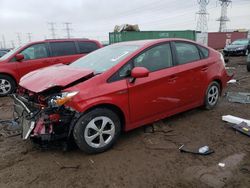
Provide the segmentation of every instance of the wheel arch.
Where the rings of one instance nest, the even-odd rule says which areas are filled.
[[[92,106],[89,108],[84,112],[82,113],[84,114],[94,109],[99,108],[105,108],[110,110],[117,114],[121,121],[121,127],[122,125],[121,129],[124,130],[125,130],[126,120],[126,118],[124,112],[116,105],[108,103],[102,103],[104,104],[99,104]]]
[[[218,83],[220,87],[220,96],[222,93],[222,89],[223,85],[222,87],[222,82],[219,78],[215,78],[213,81]]]
[[[13,82],[14,80],[17,86],[18,84],[16,79],[12,74],[4,72],[0,72],[0,75],[3,75],[11,77],[13,80]]]

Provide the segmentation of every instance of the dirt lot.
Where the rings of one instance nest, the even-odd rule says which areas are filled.
[[[221,120],[221,116],[230,114],[244,118],[250,119],[250,105],[239,104],[235,103],[229,103],[225,97],[222,97],[220,102],[216,109],[209,111],[198,109],[192,110],[166,119],[159,123],[154,124],[158,131],[154,133],[144,133],[144,128],[140,128],[131,132],[123,134],[112,150],[98,155],[87,155],[76,149],[66,152],[59,149],[54,149],[42,150],[35,147],[28,141],[24,142],[19,136],[10,137],[0,136],[0,187],[114,187],[203,187],[250,187],[250,138],[234,131],[230,126]],[[227,90],[232,91],[241,91],[250,92],[250,73],[247,73],[245,63],[245,57],[233,57],[227,65],[236,67],[237,75],[234,77],[240,80],[239,84],[230,84]],[[201,156],[185,153],[180,153],[178,149],[183,144],[190,148],[200,147],[206,144],[216,152],[208,156]],[[6,119],[11,118],[12,110],[12,101],[8,98],[0,98],[0,119]],[[219,162],[225,163],[225,167],[218,167]],[[6,132],[2,125],[0,133]]]

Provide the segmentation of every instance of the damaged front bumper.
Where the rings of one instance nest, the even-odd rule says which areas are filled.
[[[38,104],[30,101],[23,97],[15,94],[13,94],[12,97],[14,101],[14,117],[17,122],[21,127],[22,131],[22,138],[25,140],[29,138],[33,139],[37,141],[52,141],[62,139],[69,138],[73,126],[76,118],[75,117],[76,113],[66,109],[63,106],[59,108],[55,108],[45,107]]]

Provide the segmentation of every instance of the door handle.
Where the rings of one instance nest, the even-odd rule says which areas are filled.
[[[203,66],[201,70],[202,71],[204,72],[208,70],[208,66]]]
[[[168,80],[169,83],[174,83],[178,77],[175,75],[173,76],[171,76]]]

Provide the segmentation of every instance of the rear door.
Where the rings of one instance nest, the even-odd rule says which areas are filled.
[[[207,59],[204,59],[202,56],[201,51],[196,44],[188,42],[180,41],[175,41],[177,42],[173,42],[173,44],[175,51],[178,68],[176,75],[178,78],[179,84],[183,86],[179,88],[178,89],[178,93],[181,100],[180,106],[185,106],[200,103],[204,96],[204,85],[206,85],[206,81],[207,73],[209,67]]]
[[[50,47],[51,56],[52,64],[69,64],[81,57],[82,55],[78,53],[77,46],[76,48],[76,43],[73,41],[59,41],[55,42],[51,42],[49,43]]]
[[[180,100],[177,94],[177,88],[179,88],[175,73],[177,68],[173,66],[172,51],[169,43],[163,43],[165,44],[158,45],[146,50],[138,56],[132,61],[134,67],[143,67],[147,68],[150,72],[148,77],[136,79],[132,84],[128,79],[129,100],[130,110],[130,114],[131,122],[142,122],[160,114],[170,113],[175,110]]]
[[[45,67],[51,65],[51,61],[49,55],[47,43],[37,43],[39,44],[34,44],[30,46],[29,46],[20,52],[18,52],[24,55],[24,60],[20,61],[22,62],[17,62],[14,57],[14,59],[12,59],[12,63],[16,63],[19,76],[20,79],[23,75],[24,75],[34,70]]]

